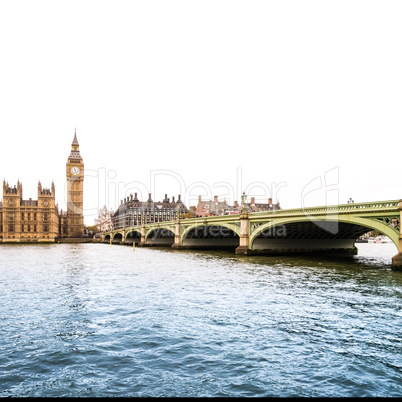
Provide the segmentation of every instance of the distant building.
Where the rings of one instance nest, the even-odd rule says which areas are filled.
[[[226,200],[222,201],[218,201],[218,196],[214,196],[214,201],[202,201],[200,195],[196,209],[196,216],[198,217],[213,216],[217,215],[240,214],[242,211],[242,207],[236,200],[233,206],[228,205]],[[245,203],[246,212],[255,212],[275,210],[281,209],[279,202],[273,205],[272,198],[268,198],[268,203],[255,203],[255,197],[251,197],[251,203]]]
[[[107,232],[113,229],[112,221],[113,211],[111,210],[107,210],[106,206],[104,206],[99,212],[98,218],[95,219],[95,224],[100,232]]]
[[[251,197],[251,199],[250,203],[245,203],[246,208],[246,212],[257,212],[268,211],[277,210],[281,209],[279,201],[275,204],[273,204],[272,198],[268,198],[268,203],[255,203],[255,197]],[[238,207],[241,209],[241,206]]]
[[[224,215],[229,208],[228,204],[226,200],[222,202],[218,201],[218,196],[214,196],[214,200],[204,201],[201,200],[201,196],[199,196],[198,203],[196,209],[196,217],[202,217],[220,215]]]
[[[135,193],[134,198],[132,194],[122,200],[120,205],[112,217],[112,221],[113,229],[116,229],[149,223],[160,222],[176,219],[178,211],[180,215],[181,215],[189,212],[186,206],[182,203],[180,194],[178,195],[178,199],[176,203],[174,197],[172,197],[172,203],[165,193],[165,199],[161,202],[154,202],[151,197],[151,194],[146,202],[139,201],[137,197],[137,193]]]

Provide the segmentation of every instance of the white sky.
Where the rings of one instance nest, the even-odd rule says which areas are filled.
[[[208,199],[216,195],[233,203],[244,189],[262,203],[270,196],[284,208],[344,203],[351,197],[357,202],[402,199],[401,138],[402,80],[402,1],[218,1],[53,1],[0,1],[0,124],[1,140],[0,177],[14,186],[19,178],[23,182],[24,199],[37,199],[38,179],[48,188],[54,179],[59,208],[65,209],[65,166],[76,126],[86,172],[84,187],[85,224],[92,225],[99,207],[115,208],[124,196],[137,191],[145,201],[151,191],[154,202],[180,194],[187,206],[196,204],[199,194]]]

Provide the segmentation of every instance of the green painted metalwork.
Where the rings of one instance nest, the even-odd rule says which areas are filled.
[[[399,200],[373,202],[355,203],[331,206],[325,206],[293,209],[275,210],[267,212],[248,213],[249,231],[249,247],[251,248],[256,237],[265,230],[280,225],[301,222],[323,222],[328,221],[349,223],[367,227],[368,231],[373,229],[389,237],[397,246],[401,228],[399,205]],[[240,215],[229,215],[193,218],[176,221],[167,221],[158,223],[145,224],[145,242],[152,229],[166,229],[175,234],[176,222],[180,224],[180,244],[188,233],[193,229],[204,226],[220,226],[228,228],[240,236]],[[105,233],[103,239],[109,234],[112,240],[119,233],[126,239],[129,232],[133,231],[141,233],[141,225],[120,229]]]
[[[362,203],[357,203],[334,206],[284,210],[278,210],[267,213],[254,213],[250,219],[251,226],[255,222],[263,223],[252,231],[250,231],[249,243],[250,248],[258,234],[267,229],[280,225],[299,222],[329,221],[338,222],[352,223],[376,230],[388,236],[398,247],[398,242],[400,230],[399,213],[399,200]],[[397,219],[399,224],[395,227],[392,227],[392,219]],[[267,216],[274,217],[269,223],[267,220]],[[389,220],[382,222],[381,219]]]

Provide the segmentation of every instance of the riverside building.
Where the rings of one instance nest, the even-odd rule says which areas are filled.
[[[172,197],[172,203],[165,193],[165,199],[161,202],[154,202],[151,197],[150,193],[147,202],[141,202],[137,197],[137,193],[135,193],[134,198],[132,194],[122,200],[120,205],[112,217],[113,229],[116,229],[150,223],[167,221],[176,219],[178,213],[181,215],[189,212],[187,208],[181,200],[181,195],[178,195],[178,199],[176,203],[174,197]]]
[[[226,200],[222,201],[218,201],[218,196],[214,196],[214,200],[202,201],[201,196],[199,196],[198,202],[195,213],[197,217],[204,217],[221,215],[232,214],[241,214],[243,206],[236,201],[234,201],[234,206],[229,206]],[[246,212],[259,212],[266,211],[277,210],[281,209],[279,202],[275,204],[273,203],[272,198],[268,198],[268,203],[255,203],[255,197],[251,197],[251,202],[243,204]]]

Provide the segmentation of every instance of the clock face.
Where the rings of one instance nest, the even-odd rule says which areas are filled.
[[[80,173],[80,169],[76,166],[73,166],[71,169],[71,173],[74,175],[78,175]]]

